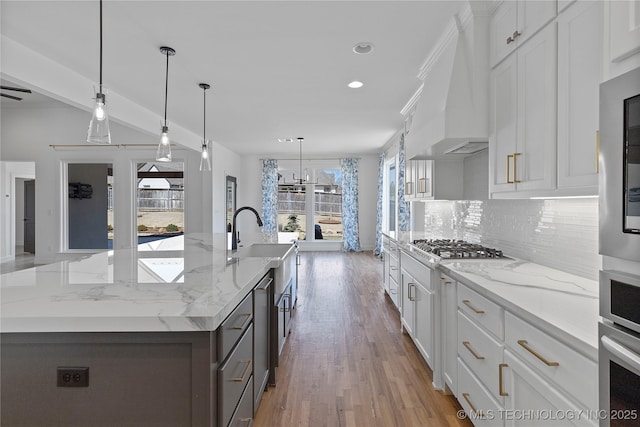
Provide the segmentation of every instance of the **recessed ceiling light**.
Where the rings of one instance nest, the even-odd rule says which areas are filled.
[[[374,48],[373,44],[369,42],[361,42],[357,44],[353,47],[353,51],[358,54],[368,54],[372,52]]]
[[[281,143],[289,143],[294,141],[294,139],[292,138],[277,138],[277,141]]]
[[[353,81],[348,84],[348,87],[355,89],[357,88],[361,88],[363,85],[363,83],[359,81]]]

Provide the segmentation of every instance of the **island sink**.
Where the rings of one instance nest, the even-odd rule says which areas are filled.
[[[294,252],[294,245],[289,243],[285,244],[281,244],[275,243],[271,244],[267,243],[256,243],[245,247],[241,247],[231,255],[235,258],[264,257],[278,258],[282,260],[288,256],[290,252]]]

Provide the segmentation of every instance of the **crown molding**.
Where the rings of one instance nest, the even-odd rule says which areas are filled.
[[[424,81],[420,86],[405,105],[401,110],[400,112],[405,118],[406,119],[411,113],[414,109],[416,104],[420,97],[424,88]]]

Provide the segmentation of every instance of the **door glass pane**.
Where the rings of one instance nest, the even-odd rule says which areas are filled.
[[[160,162],[137,163],[138,174],[137,179],[137,230],[138,244],[162,241],[170,238],[174,239],[166,242],[164,246],[170,245],[172,249],[183,249],[184,217],[184,182],[183,163],[179,162],[164,163]]]
[[[306,236],[306,206],[306,185],[295,184],[294,177],[298,179],[298,171],[291,168],[284,167],[279,170],[278,193],[278,231],[289,232],[298,232],[298,240],[304,240]]]
[[[67,227],[68,231],[68,249],[107,249],[112,248],[112,215],[113,203],[109,201],[113,190],[112,168],[110,163],[74,164],[67,165],[68,203]]]

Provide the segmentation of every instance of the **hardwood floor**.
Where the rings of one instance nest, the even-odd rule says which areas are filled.
[[[265,393],[255,419],[254,427],[293,426],[327,427],[342,426],[418,427],[435,426],[472,426],[468,420],[458,420],[456,413],[460,408],[454,398],[433,390],[431,371],[421,357],[408,336],[400,331],[400,316],[382,288],[382,263],[369,253],[315,252],[302,254],[302,263],[300,267],[298,304],[288,342],[283,352],[277,373],[278,385]]]

